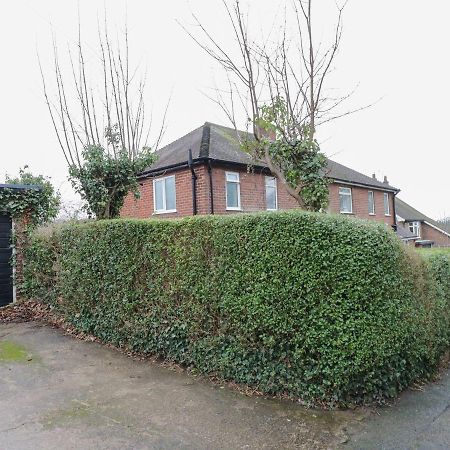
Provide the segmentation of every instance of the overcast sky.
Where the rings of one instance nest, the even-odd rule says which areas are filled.
[[[348,89],[360,85],[351,100],[351,105],[360,106],[377,101],[371,108],[335,122],[320,130],[319,137],[322,149],[332,159],[368,175],[375,172],[380,179],[387,174],[390,183],[401,189],[399,197],[435,219],[450,215],[450,156],[448,139],[450,94],[450,65],[448,60],[450,39],[450,3],[443,0],[431,0],[426,3],[415,0],[384,0],[372,1],[350,0],[344,15],[344,35],[332,80],[333,88]],[[176,20],[189,26],[192,22],[189,11],[194,10],[225,45],[233,46],[232,37],[226,28],[220,0],[172,0],[165,2],[137,0],[120,1],[72,0],[17,0],[3,3],[0,21],[0,44],[2,59],[0,87],[2,142],[0,153],[0,182],[6,173],[15,175],[21,166],[28,164],[33,172],[49,175],[67,200],[73,198],[62,153],[58,145],[43,98],[36,53],[38,49],[46,73],[51,77],[51,29],[63,53],[67,43],[73,45],[77,35],[77,3],[80,5],[84,40],[87,44],[90,62],[97,60],[97,15],[102,16],[106,2],[111,30],[120,35],[127,13],[133,61],[149,71],[149,104],[153,104],[154,120],[158,120],[169,96],[172,95],[164,141],[168,143],[208,121],[229,125],[226,118],[217,106],[202,94],[221,80],[218,68],[186,35]],[[277,0],[255,0],[241,3],[249,6],[255,24],[265,29],[279,10]],[[315,15],[319,27],[328,28],[333,16],[332,1],[316,0]]]

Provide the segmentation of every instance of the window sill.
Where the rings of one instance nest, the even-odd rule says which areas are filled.
[[[242,211],[242,208],[226,207],[226,211]]]
[[[369,213],[370,216],[374,216],[377,214],[375,213]]]
[[[391,217],[391,214],[385,214],[385,217]]]
[[[273,212],[279,211],[278,210],[278,208],[272,209],[267,208],[266,211]]]
[[[173,210],[168,210],[154,211],[153,215],[159,215],[164,214],[175,213],[178,211],[175,209]]]
[[[353,215],[353,212],[340,211],[340,215],[341,214]]]

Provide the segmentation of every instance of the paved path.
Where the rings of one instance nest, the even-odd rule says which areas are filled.
[[[357,427],[349,425],[350,441],[343,447],[350,449],[365,449],[402,450],[406,449],[425,450],[450,449],[450,371],[446,371],[440,380],[425,386],[422,391],[406,391],[393,406],[380,408],[373,412],[368,419],[361,422]]]
[[[10,358],[0,359],[0,450],[57,449],[194,449],[335,448],[343,438],[341,430],[354,413],[308,411],[296,403],[246,397],[242,394],[158,365],[149,361],[137,361],[96,343],[77,340],[49,327],[29,323],[23,324],[0,325],[0,346],[9,348]]]
[[[450,371],[439,382],[426,386],[423,392],[407,391],[395,405],[367,413],[361,409],[354,412],[323,412],[305,409],[298,404],[254,397],[250,398],[236,392],[158,365],[149,361],[137,361],[96,343],[82,341],[63,335],[60,331],[34,323],[0,325],[0,450],[131,449],[261,449],[277,448],[308,449],[450,449]]]

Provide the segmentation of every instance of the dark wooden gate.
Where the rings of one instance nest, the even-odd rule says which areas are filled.
[[[8,304],[13,301],[13,270],[11,261],[12,253],[11,239],[12,229],[12,222],[10,217],[4,213],[0,212],[0,307]]]

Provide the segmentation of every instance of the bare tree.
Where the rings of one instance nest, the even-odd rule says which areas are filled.
[[[301,163],[311,150],[319,151],[315,135],[318,126],[356,111],[341,111],[340,107],[351,94],[335,98],[326,89],[327,78],[333,66],[342,38],[342,17],[346,2],[336,5],[336,21],[330,45],[326,49],[322,42],[315,42],[314,27],[313,0],[294,0],[285,11],[279,33],[274,43],[270,35],[261,39],[253,39],[250,34],[248,16],[242,12],[239,0],[234,0],[231,6],[226,0],[222,2],[237,45],[235,49],[222,46],[195,14],[193,16],[198,32],[182,27],[200,47],[225,70],[227,77],[227,86],[217,90],[213,100],[220,106],[237,130],[236,107],[243,107],[256,140],[255,144],[243,143],[255,160],[262,160],[276,177],[285,185],[290,195],[296,199],[301,206],[308,207],[308,202],[305,197],[307,186]],[[275,140],[283,146],[283,155],[276,151]],[[321,172],[326,160],[322,157],[322,161],[314,166]],[[293,16],[294,22],[288,22]],[[296,175],[292,177],[293,169]]]
[[[58,141],[69,167],[70,178],[75,188],[88,204],[88,209],[99,218],[108,218],[117,215],[124,197],[129,190],[137,191],[135,179],[138,171],[153,160],[152,150],[157,149],[163,136],[169,101],[167,102],[159,130],[153,143],[148,144],[152,123],[152,115],[145,110],[145,101],[146,75],[139,77],[139,69],[130,67],[128,30],[126,24],[122,42],[113,43],[109,34],[105,13],[105,21],[103,29],[98,23],[98,48],[93,52],[95,61],[99,70],[91,79],[88,74],[86,50],[82,39],[80,19],[78,23],[78,40],[75,50],[69,46],[67,52],[71,74],[63,73],[58,48],[53,36],[54,87],[55,95],[49,94],[48,81],[38,56],[44,96]],[[92,174],[94,162],[97,175]]]

